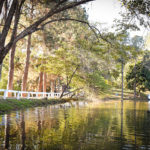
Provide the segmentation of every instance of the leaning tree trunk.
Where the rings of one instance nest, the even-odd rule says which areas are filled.
[[[30,62],[29,64],[30,59],[30,55],[31,51],[30,52],[31,42],[31,35],[28,36],[28,41],[27,50],[26,61],[25,65],[23,78],[22,85],[22,91],[26,91],[27,89],[27,83],[29,68],[29,66]]]
[[[7,10],[8,12],[8,1],[6,0],[5,1],[3,0],[1,1],[0,2],[0,13],[1,17],[0,22],[1,20],[0,24],[4,24],[6,20],[8,14]],[[0,79],[1,81],[2,73],[3,59],[2,60],[0,57]],[[4,13],[1,14],[1,13],[3,9]],[[4,47],[2,46],[4,45],[0,44],[1,47]],[[0,34],[0,39],[1,37],[1,32]],[[4,3],[4,7],[3,5]],[[4,42],[3,41],[3,43],[4,43]],[[2,50],[1,49],[1,51],[2,51]]]
[[[13,90],[13,85],[14,71],[14,59],[16,48],[16,43],[15,43],[12,48],[10,52],[9,61],[9,73],[8,78],[7,89],[9,90]],[[8,97],[11,97],[12,95],[12,93],[8,93]]]
[[[2,62],[0,65],[0,80],[1,82],[2,72]]]

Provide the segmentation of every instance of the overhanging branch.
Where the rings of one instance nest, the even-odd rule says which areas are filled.
[[[65,96],[71,93],[73,93],[82,89],[84,88],[78,88],[65,94],[62,96]]]
[[[59,19],[55,19],[47,22],[41,25],[41,26],[42,27],[37,29],[40,30],[42,29],[48,24],[61,21],[74,21],[82,23],[87,24],[94,33],[97,38],[98,39],[99,39],[97,34],[94,29],[95,28],[88,23],[88,22],[81,20],[70,18],[61,18]]]
[[[99,42],[99,35],[100,37],[100,38],[107,42],[108,43],[112,45],[112,44],[108,39],[104,37],[98,29],[94,26],[90,25],[91,24],[85,21],[72,18],[61,18],[59,19],[55,19],[47,22],[43,24],[42,24],[40,28],[37,28],[37,30],[41,30],[48,24],[61,21],[74,21],[78,22],[83,23],[89,26],[89,27],[93,32],[98,40]],[[96,32],[97,30],[98,34]]]
[[[85,3],[87,2],[94,1],[92,0],[80,0],[82,1],[72,2],[70,3],[65,5],[65,6],[60,5],[59,7],[56,7],[57,5],[52,9],[44,16],[42,17],[37,21],[28,27],[18,35],[17,36],[14,42],[16,42],[21,39],[28,35],[33,33],[37,31],[39,29],[38,26],[49,18],[53,16],[54,15],[55,15],[64,11],[75,7]],[[61,6],[63,7],[60,7]]]

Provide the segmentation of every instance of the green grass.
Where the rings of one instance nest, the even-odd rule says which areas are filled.
[[[36,99],[32,100],[34,99],[30,100],[24,99],[19,100],[13,99],[5,99],[7,100],[0,99],[0,114],[6,113],[12,111],[12,110],[16,110],[23,109],[31,107],[43,106],[57,104],[64,103],[70,101],[69,99],[49,99],[51,100],[43,99]]]
[[[121,100],[121,89],[114,89],[110,90],[107,94],[102,96],[101,98],[104,100]],[[135,100],[134,97],[134,91],[132,90],[124,89],[124,100]],[[147,93],[145,92],[146,93],[141,93],[139,97],[139,94],[136,99],[137,100],[147,101]]]

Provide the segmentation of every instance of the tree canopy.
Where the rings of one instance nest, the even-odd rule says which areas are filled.
[[[128,17],[130,16],[130,19],[134,20],[135,18],[139,20],[140,21],[140,25],[144,25],[144,26],[149,28],[150,26],[150,1],[148,0],[121,0],[121,1],[126,8],[127,8],[128,12],[129,12]]]
[[[10,49],[14,43],[28,35],[35,32],[39,30],[42,30],[45,25],[48,24],[59,21],[63,20],[64,18],[62,18],[59,15],[65,11],[90,1],[93,1],[91,0],[77,0],[79,1],[73,0],[74,1],[63,0],[53,1],[55,0],[47,1],[40,1],[16,0],[12,0],[12,2],[11,3],[6,0],[1,0],[0,3],[0,13],[2,17],[1,22],[0,33],[1,31],[0,38],[0,64],[2,64],[3,60]],[[31,3],[34,3],[34,9],[33,13],[34,15],[33,22],[28,26],[24,28],[16,35],[16,31],[20,24],[23,25],[20,21],[21,18],[23,14],[27,14],[31,12],[30,11]],[[45,12],[41,13],[38,11],[39,9],[42,5],[46,5]],[[8,40],[8,33],[10,34],[10,38]],[[69,20],[71,18],[65,18],[65,19],[65,20]],[[38,5],[41,4],[41,6]],[[57,17],[57,18],[54,17],[58,16]]]

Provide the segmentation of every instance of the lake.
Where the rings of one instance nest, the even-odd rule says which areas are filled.
[[[126,100],[122,105],[120,101],[103,101],[89,102],[83,101],[67,103],[58,105],[54,105],[43,107],[32,108],[24,110],[11,112],[10,114],[0,115],[0,150],[8,149],[9,150],[121,150],[132,150],[136,149],[141,150],[150,150],[150,117],[149,106],[148,102],[137,102]]]

